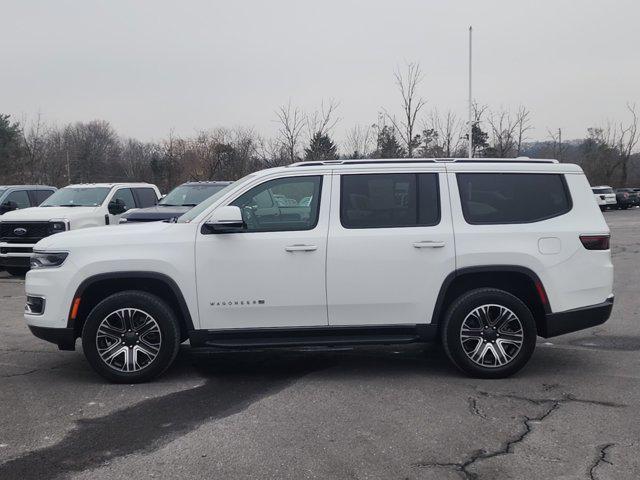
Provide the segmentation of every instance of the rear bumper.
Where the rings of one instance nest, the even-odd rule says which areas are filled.
[[[614,299],[613,295],[604,302],[596,305],[569,310],[562,312],[552,313],[546,314],[540,327],[539,335],[545,338],[552,337],[596,326],[602,324],[607,321],[610,316],[613,307]]]
[[[56,344],[60,350],[75,350],[75,333],[73,328],[55,328],[41,327],[29,325],[29,328],[33,334],[35,336],[46,341]]]

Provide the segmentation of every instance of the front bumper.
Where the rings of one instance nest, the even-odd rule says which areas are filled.
[[[75,333],[73,328],[55,328],[41,327],[29,325],[28,327],[33,334],[35,336],[46,341],[56,344],[60,350],[75,350],[75,339],[76,341]]]
[[[30,268],[30,256],[26,257],[16,256],[0,256],[0,267],[5,268]]]
[[[539,335],[545,338],[552,337],[596,326],[605,323],[609,318],[613,307],[614,297],[612,294],[605,302],[587,307],[583,307],[556,313],[549,313],[544,316],[543,320],[539,326]]]
[[[30,265],[30,258],[33,252],[33,248],[35,244],[26,244],[14,243],[0,242],[0,266],[5,267],[24,267],[28,268]]]

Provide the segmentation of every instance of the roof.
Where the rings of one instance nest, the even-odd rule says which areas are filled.
[[[199,185],[228,185],[234,182],[230,181],[219,181],[215,180],[217,181],[191,181],[183,183],[182,185],[194,186]]]
[[[45,185],[0,185],[0,190],[11,189],[56,189],[56,187]]]
[[[128,183],[124,182],[115,182],[113,183],[95,183],[73,184],[69,185],[63,188],[69,188],[67,187],[76,188],[102,188],[125,187],[144,187],[157,188],[155,185],[147,183],[137,182]]]
[[[288,168],[328,165],[334,166],[345,165],[378,164],[405,164],[428,163],[473,163],[477,164],[492,163],[532,163],[536,164],[541,163],[559,163],[554,159],[531,159],[527,157],[519,157],[515,158],[404,158],[382,159],[353,159],[299,162],[289,165],[285,168]]]

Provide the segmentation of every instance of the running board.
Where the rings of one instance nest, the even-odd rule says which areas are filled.
[[[242,329],[208,330],[195,330],[190,332],[189,336],[192,347],[199,348],[247,349],[256,348],[278,348],[312,346],[338,346],[401,344],[432,341],[437,333],[437,325],[377,325],[375,326],[344,326],[280,328]]]

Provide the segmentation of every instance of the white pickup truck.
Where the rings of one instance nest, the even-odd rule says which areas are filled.
[[[29,268],[29,261],[34,245],[43,238],[59,232],[97,226],[117,225],[121,214],[131,209],[149,207],[157,204],[161,194],[155,185],[143,183],[104,183],[71,185],[57,191],[43,202],[39,207],[28,208],[6,213],[0,218],[0,267],[4,267],[10,275],[23,276]]]

